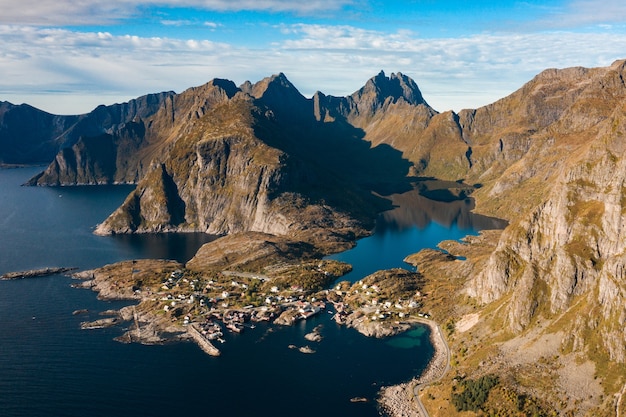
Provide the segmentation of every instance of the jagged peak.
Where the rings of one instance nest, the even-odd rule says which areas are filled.
[[[233,97],[239,90],[233,81],[227,79],[215,78],[209,82],[208,85],[216,87],[222,89],[229,97]]]
[[[352,99],[358,102],[364,99],[368,101],[374,101],[375,107],[380,107],[389,97],[394,103],[402,99],[408,103],[416,106],[421,104],[428,106],[414,80],[400,72],[392,73],[388,78],[382,69],[377,75],[369,79],[361,89],[351,95]]]
[[[244,83],[249,91],[249,94],[258,99],[264,96],[271,90],[281,89],[297,93],[297,95],[303,97],[295,86],[287,78],[284,73],[280,72],[280,73],[272,75],[263,79],[252,85],[248,82]]]

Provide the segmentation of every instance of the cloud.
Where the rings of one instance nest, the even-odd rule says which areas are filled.
[[[95,24],[110,24],[141,15],[142,11],[154,7],[179,8],[193,8],[201,10],[218,11],[254,11],[287,12],[299,15],[308,15],[340,10],[345,7],[354,4],[354,0],[309,0],[305,1],[281,0],[19,0],[0,0],[0,24],[12,24],[54,26],[73,26]]]
[[[622,57],[626,34],[557,32],[536,34],[481,34],[464,38],[421,39],[411,32],[403,31],[387,33],[348,26],[298,25],[275,28],[287,35],[286,39],[264,47],[249,48],[199,39],[184,40],[161,37],[117,36],[107,32],[86,32],[0,24],[0,68],[4,69],[0,83],[0,98],[18,103],[25,101],[54,113],[80,113],[88,111],[97,105],[125,101],[143,94],[167,90],[180,91],[206,82],[213,78],[228,78],[239,84],[246,80],[256,81],[271,74],[284,72],[303,94],[310,96],[317,90],[338,96],[351,94],[382,69],[388,73],[400,71],[415,79],[428,102],[439,110],[474,108],[490,103],[514,91],[543,69],[550,67],[605,66]]]
[[[600,29],[609,30],[618,27],[623,28],[626,21],[626,4],[621,0],[569,0],[560,5],[544,6],[528,5],[529,8],[534,8],[538,11],[536,19],[525,23],[523,27],[527,30],[553,30],[557,29],[580,30],[587,29],[595,27]],[[514,26],[518,29],[522,28],[519,26]]]
[[[567,5],[562,17],[564,21],[563,24],[572,25],[595,25],[618,24],[623,25],[626,20],[626,3],[622,0],[574,0]]]

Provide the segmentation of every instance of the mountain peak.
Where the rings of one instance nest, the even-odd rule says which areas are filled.
[[[271,90],[288,90],[296,93],[301,96],[301,95],[297,89],[287,78],[284,73],[280,72],[280,73],[267,77],[250,86],[248,93],[255,98],[259,99],[271,93]]]
[[[242,90],[253,97],[279,113],[288,114],[292,115],[302,109],[308,106],[307,100],[287,78],[284,73],[280,72],[269,77],[263,79],[253,85],[246,83],[242,86]]]
[[[351,95],[351,98],[361,107],[366,106],[371,112],[383,106],[383,104],[389,100],[394,103],[402,100],[412,105],[423,105],[428,106],[414,80],[400,72],[392,73],[388,78],[382,69],[377,75],[369,79],[364,87]]]

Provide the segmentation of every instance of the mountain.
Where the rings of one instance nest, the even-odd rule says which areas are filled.
[[[369,143],[362,140],[362,132],[345,122],[319,121],[314,117],[312,100],[302,96],[282,73],[265,79],[254,85],[244,84],[234,96],[217,103],[171,140],[163,157],[153,163],[135,190],[120,208],[97,228],[99,234],[165,231],[199,231],[216,234],[229,234],[248,231],[260,232],[289,237],[294,240],[313,242],[326,250],[335,250],[353,242],[356,237],[365,235],[372,226],[375,214],[390,203],[370,194],[375,189],[408,189],[407,174],[410,164],[401,158],[399,153],[387,146],[371,148]]]
[[[49,162],[54,159],[58,152],[77,143],[81,137],[90,137],[115,132],[126,123],[130,122],[137,118],[145,118],[154,113],[172,93],[149,94],[126,103],[109,106],[99,106],[88,114],[72,116],[62,116],[49,114],[28,105],[21,105],[17,106],[7,102],[0,102],[0,163],[11,164],[31,164]]]
[[[76,138],[66,144],[56,155],[53,161],[44,172],[28,181],[28,185],[63,185],[121,183],[136,183],[144,175],[152,160],[161,158],[172,140],[191,124],[217,103],[229,98],[235,93],[236,87],[232,82],[223,80],[214,80],[203,86],[190,89],[178,95],[171,92],[145,96],[127,103],[110,106],[100,106],[90,113],[82,117],[81,122],[64,134]]]
[[[138,185],[121,207],[96,229],[101,234],[173,231],[196,231],[231,235],[229,250],[254,239],[253,263],[263,262],[263,253],[278,253],[286,260],[291,249],[309,258],[345,248],[370,231],[376,214],[391,204],[383,197],[409,189],[418,176],[448,180],[448,189],[437,193],[445,199],[464,199],[471,193],[477,214],[506,219],[509,226],[458,242],[442,242],[447,253],[425,251],[410,257],[427,280],[423,304],[447,330],[455,365],[440,384],[429,386],[421,397],[433,415],[457,415],[466,388],[486,375],[496,375],[499,382],[486,399],[481,412],[496,415],[613,415],[626,412],[622,396],[626,389],[626,243],[623,230],[626,223],[626,60],[604,68],[546,69],[509,96],[481,108],[439,113],[428,105],[414,81],[402,74],[377,74],[351,96],[336,97],[317,92],[309,100],[282,73],[238,87],[228,80],[216,80],[178,94],[168,93],[137,100],[149,104],[99,108],[83,116],[52,116],[25,106],[0,105],[0,143],[4,162],[25,162],[43,148],[59,150],[46,171],[29,182],[34,185],[131,182]],[[31,142],[16,152],[17,137],[20,133]],[[41,128],[28,136],[24,120]]]
[[[370,230],[376,213],[390,203],[373,196],[370,191],[388,192],[405,190],[410,187],[407,177],[411,164],[389,145],[373,146],[363,139],[365,133],[350,121],[368,119],[392,106],[424,107],[426,114],[436,114],[423,99],[415,82],[401,74],[386,76],[381,72],[350,97],[323,97],[324,105],[320,105],[321,93],[310,99],[305,98],[282,73],[268,77],[254,84],[247,82],[238,88],[230,81],[216,79],[202,86],[188,89],[180,94],[169,94],[150,112],[144,112],[112,127],[112,122],[93,130],[98,134],[81,136],[73,145],[61,149],[46,170],[29,181],[28,185],[59,185],[125,183],[138,183],[137,189],[116,212],[96,229],[100,234],[117,233],[174,231],[198,231],[219,234],[253,231],[289,236],[299,240],[315,240],[324,246],[344,245]],[[85,117],[95,121],[94,114],[113,110],[102,106]],[[318,117],[321,107],[329,116],[322,120]]]
[[[446,381],[452,386],[452,379],[465,374],[476,378],[491,373],[500,376],[501,384],[493,393],[494,401],[487,401],[483,407],[484,412],[499,414],[503,403],[528,413],[531,408],[542,409],[538,415],[618,415],[624,412],[622,397],[626,380],[626,311],[625,238],[623,230],[626,219],[625,183],[626,179],[626,83],[626,61],[618,61],[606,68],[546,70],[513,94],[486,107],[459,112],[460,131],[471,148],[472,165],[465,173],[465,180],[482,184],[473,194],[480,212],[507,218],[511,224],[500,233],[487,233],[462,245],[446,241],[441,245],[449,253],[467,259],[461,264],[425,251],[411,260],[435,282],[443,275],[456,284],[456,294],[446,301],[447,308],[432,307],[453,330],[456,322],[461,324],[450,340],[459,357],[459,365]],[[429,396],[457,395],[447,390],[432,389]],[[438,415],[455,414],[449,404]]]

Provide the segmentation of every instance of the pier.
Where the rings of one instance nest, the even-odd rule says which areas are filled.
[[[187,332],[190,336],[200,347],[204,352],[212,356],[220,356],[221,354],[220,350],[215,347],[193,324],[189,324]]]

